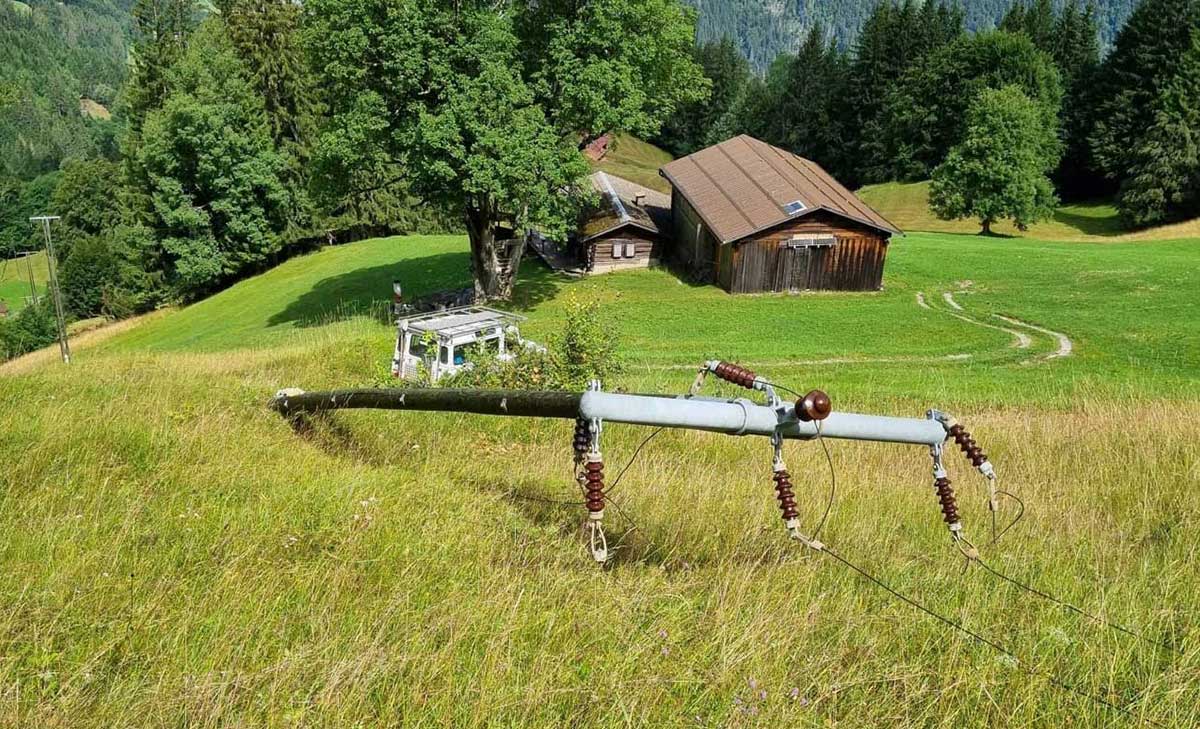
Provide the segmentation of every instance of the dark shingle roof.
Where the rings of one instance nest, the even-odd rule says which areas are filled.
[[[723,242],[728,243],[789,220],[824,210],[890,234],[901,231],[833,178],[816,163],[748,136],[741,135],[664,165],[660,172],[693,206],[712,232]]]
[[[589,179],[600,198],[599,209],[589,211],[584,219],[579,238],[584,242],[627,224],[633,225],[651,233],[666,234],[670,227],[670,196],[641,186],[628,180],[600,171],[592,174]]]

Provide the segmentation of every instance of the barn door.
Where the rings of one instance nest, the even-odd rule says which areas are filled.
[[[787,254],[789,258],[787,270],[788,271],[787,290],[794,292],[805,291],[808,287],[808,280],[811,256],[809,246],[794,246],[787,249]]]

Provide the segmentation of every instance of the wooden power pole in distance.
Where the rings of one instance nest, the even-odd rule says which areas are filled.
[[[48,273],[50,292],[54,305],[61,356],[64,364],[70,364],[70,354],[65,325],[65,315],[61,296],[61,292],[57,278],[56,262],[51,235],[50,225],[52,221],[61,220],[60,216],[50,216],[44,215],[29,218],[32,223],[41,223],[46,244]]]
[[[26,260],[30,291],[30,303],[35,306],[38,304],[38,301],[31,257],[36,252],[32,251],[26,251],[19,254]]]

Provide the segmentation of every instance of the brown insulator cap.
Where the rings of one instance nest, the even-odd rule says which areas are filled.
[[[796,402],[795,410],[798,418],[805,422],[825,420],[832,411],[831,401],[827,394],[819,390],[812,390]]]

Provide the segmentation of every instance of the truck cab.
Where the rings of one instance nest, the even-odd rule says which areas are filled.
[[[511,360],[515,355],[509,350],[510,340],[523,347],[536,345],[521,339],[517,325],[525,317],[484,306],[465,306],[429,313],[399,318],[397,322],[398,330],[392,363],[392,376],[404,379],[414,379],[418,377],[423,366],[432,382],[471,366],[470,357],[480,354],[503,361]]]

